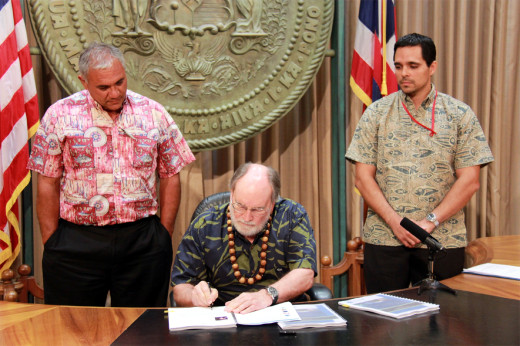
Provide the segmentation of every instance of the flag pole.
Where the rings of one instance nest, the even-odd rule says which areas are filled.
[[[381,95],[387,95],[388,93],[387,83],[386,68],[386,31],[387,27],[386,22],[387,22],[386,13],[386,4],[387,0],[383,0],[382,3],[382,60],[383,58],[382,65],[382,76]]]

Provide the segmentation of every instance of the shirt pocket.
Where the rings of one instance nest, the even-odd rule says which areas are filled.
[[[95,193],[95,187],[94,182],[87,180],[83,180],[65,179],[63,188],[63,192],[64,202],[71,205],[88,205],[90,199]]]
[[[134,150],[133,148],[134,154],[134,159],[132,163],[133,167],[138,168],[148,168],[152,167],[155,159],[157,155],[156,145],[156,141],[152,139],[146,138],[139,138],[135,141]]]
[[[153,196],[151,192],[148,188],[144,180],[138,177],[124,177],[121,181],[121,189],[122,201],[126,203],[136,202],[140,201],[153,200]]]
[[[95,167],[94,160],[94,147],[92,138],[80,137],[72,137],[68,139],[70,157],[71,161],[71,165],[74,169],[93,168]]]

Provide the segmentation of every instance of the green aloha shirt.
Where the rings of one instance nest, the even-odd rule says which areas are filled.
[[[317,275],[316,248],[314,232],[310,224],[307,213],[303,206],[291,200],[279,198],[275,204],[271,231],[268,242],[266,271],[261,280],[252,285],[240,284],[234,275],[230,260],[227,226],[227,210],[229,203],[223,204],[200,214],[191,224],[184,235],[178,248],[172,272],[172,286],[184,283],[196,284],[201,281],[210,282],[219,292],[219,298],[216,304],[220,305],[234,298],[243,292],[260,290],[276,282],[291,270],[298,268],[305,268],[312,269]],[[242,276],[248,278],[253,276],[257,273],[260,263],[260,256],[263,231],[258,235],[252,244],[233,228],[237,260]]]
[[[403,107],[403,101],[413,117],[428,128],[432,128],[432,109],[437,91],[432,83],[432,90],[419,109],[415,109],[411,99],[401,91],[396,92],[373,103],[367,108],[358,124],[345,157],[352,162],[359,162],[376,166],[376,180],[387,201],[399,215],[420,221],[441,202],[456,181],[456,169],[479,165],[483,166],[494,160],[484,134],[476,116],[469,106],[450,96],[439,92],[435,101],[434,136],[430,131],[414,122]],[[463,209],[441,224],[431,234],[447,248],[465,247],[467,243]],[[369,208],[363,231],[363,238],[365,242],[376,245],[397,246],[402,245],[382,218]]]

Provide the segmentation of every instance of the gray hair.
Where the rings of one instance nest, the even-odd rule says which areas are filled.
[[[100,42],[92,42],[81,54],[79,60],[79,74],[87,81],[87,76],[90,69],[105,69],[112,66],[113,60],[116,59],[120,61],[124,69],[125,65],[124,57],[121,51],[117,48],[108,44]]]
[[[272,190],[271,202],[275,203],[280,194],[280,179],[279,174],[276,170],[271,167],[259,164],[261,166],[265,167],[268,180],[271,186]],[[250,168],[256,164],[248,162],[239,166],[233,175],[229,183],[230,191],[234,192],[236,185],[237,181],[245,175],[246,175]]]

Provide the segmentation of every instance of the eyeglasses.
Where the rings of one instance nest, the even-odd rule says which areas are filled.
[[[247,212],[247,210],[249,210],[253,216],[258,216],[263,215],[267,212],[267,208],[263,207],[248,208],[240,203],[236,202],[232,202],[231,204],[235,212],[239,214],[243,214]]]

